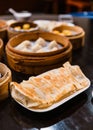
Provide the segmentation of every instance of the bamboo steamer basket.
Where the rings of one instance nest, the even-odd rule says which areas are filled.
[[[79,35],[71,37],[69,39],[72,44],[73,48],[73,50],[76,50],[83,47],[84,46],[85,32],[83,30],[82,33]]]
[[[51,69],[53,69],[62,66],[63,63],[67,61],[71,61],[72,55],[72,46],[68,39],[66,37],[62,37],[62,36],[47,32],[37,32],[35,33],[29,32],[27,33],[21,34],[14,37],[10,39],[6,46],[6,54],[8,63],[11,68],[16,71],[23,73],[35,75],[40,74]],[[62,44],[63,47],[60,49],[56,51],[47,52],[41,53],[30,53],[19,51],[15,49],[14,48],[14,47],[22,42],[22,41],[27,40],[35,40],[39,38],[40,37],[41,37],[48,41],[55,40],[60,44]]]
[[[4,47],[3,41],[4,40],[0,39],[0,62],[2,60],[3,54],[3,45]]]
[[[6,43],[8,38],[7,31],[8,26],[6,22],[7,21],[1,20],[0,21],[0,38]]]
[[[11,71],[5,64],[1,63],[0,64],[0,73],[3,75],[0,79],[0,100],[6,99],[8,96],[9,95],[8,88],[9,83],[12,81]]]
[[[64,30],[72,31],[73,33],[73,31],[77,33],[66,36],[70,41],[73,47],[73,51],[74,50],[78,49],[84,46],[85,33],[83,29],[79,26],[72,26],[66,25],[63,25],[56,27],[52,30],[53,32],[56,31],[62,32]],[[59,34],[61,34],[60,32]]]
[[[8,39],[10,39],[12,37],[21,33],[28,32],[33,32],[38,30],[39,29],[38,25],[33,22],[23,21],[19,21],[21,22],[15,22],[9,25],[8,30]],[[29,27],[33,29],[28,29],[24,30],[26,29],[15,30],[15,27],[21,27],[21,29],[24,24],[27,24],[31,26]]]

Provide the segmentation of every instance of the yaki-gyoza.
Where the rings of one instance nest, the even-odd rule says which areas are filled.
[[[63,67],[62,67],[48,71],[37,76],[33,76],[31,77],[27,80],[23,80],[21,83],[13,82],[10,83],[11,94],[13,98],[19,102],[27,108],[32,109],[42,109],[47,108],[60,101],[67,97],[68,97],[74,93],[82,89],[87,87],[88,86],[90,81],[89,80],[83,73],[79,66],[77,65],[71,65],[69,64],[71,63],[67,62],[63,64]]]

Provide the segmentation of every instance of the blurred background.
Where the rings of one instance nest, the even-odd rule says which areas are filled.
[[[15,9],[17,11],[21,11],[25,10],[29,11],[33,13],[39,13],[52,14],[67,13],[73,12],[86,11],[92,11],[93,9],[93,2],[92,2],[93,0],[4,0],[0,1],[0,15],[9,14],[8,9],[11,8]]]

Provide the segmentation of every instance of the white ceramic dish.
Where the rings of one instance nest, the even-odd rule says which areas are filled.
[[[40,30],[47,31],[52,31],[52,29],[56,27],[64,24],[65,25],[74,26],[74,24],[72,23],[66,23],[66,22],[51,20],[53,21],[47,20],[35,20],[34,23],[35,23],[39,26]]]
[[[32,15],[33,14],[27,11],[17,12],[13,9],[11,8],[9,8],[9,12],[13,14],[13,15],[16,19],[18,21],[26,21],[30,19]]]
[[[36,109],[28,108],[15,99],[13,98],[15,101],[23,107],[27,109],[28,110],[35,112],[47,112],[56,108],[61,105],[65,103],[76,96],[88,89],[90,86],[90,79],[89,82],[88,86],[87,86],[84,88],[78,91],[77,91],[71,95],[63,99],[49,107],[44,109]]]

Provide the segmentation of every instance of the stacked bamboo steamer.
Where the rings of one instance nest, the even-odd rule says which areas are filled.
[[[12,79],[12,76],[11,71],[5,64],[1,63],[0,64],[0,100],[6,99],[8,96],[9,95],[8,86]]]
[[[71,61],[72,57],[72,46],[69,40],[65,37],[63,37],[59,35],[48,32],[30,32],[21,34],[15,36],[10,39],[6,46],[6,50],[7,60],[10,67],[14,70],[18,72],[35,75],[40,74],[51,69],[53,69],[62,66],[63,63],[67,61]],[[56,40],[55,41],[63,46],[61,49],[55,51],[39,53],[35,53],[23,52],[19,50],[16,50],[14,47],[20,44],[22,41],[27,40],[35,40],[39,38],[40,37],[48,41]]]
[[[7,30],[8,26],[6,22],[7,21],[1,20],[0,21],[0,101],[7,98],[9,94],[8,87],[9,83],[11,82],[12,78],[11,70],[3,63],[1,62],[5,61],[3,59],[5,55],[4,54],[4,50],[5,44],[7,41]]]

